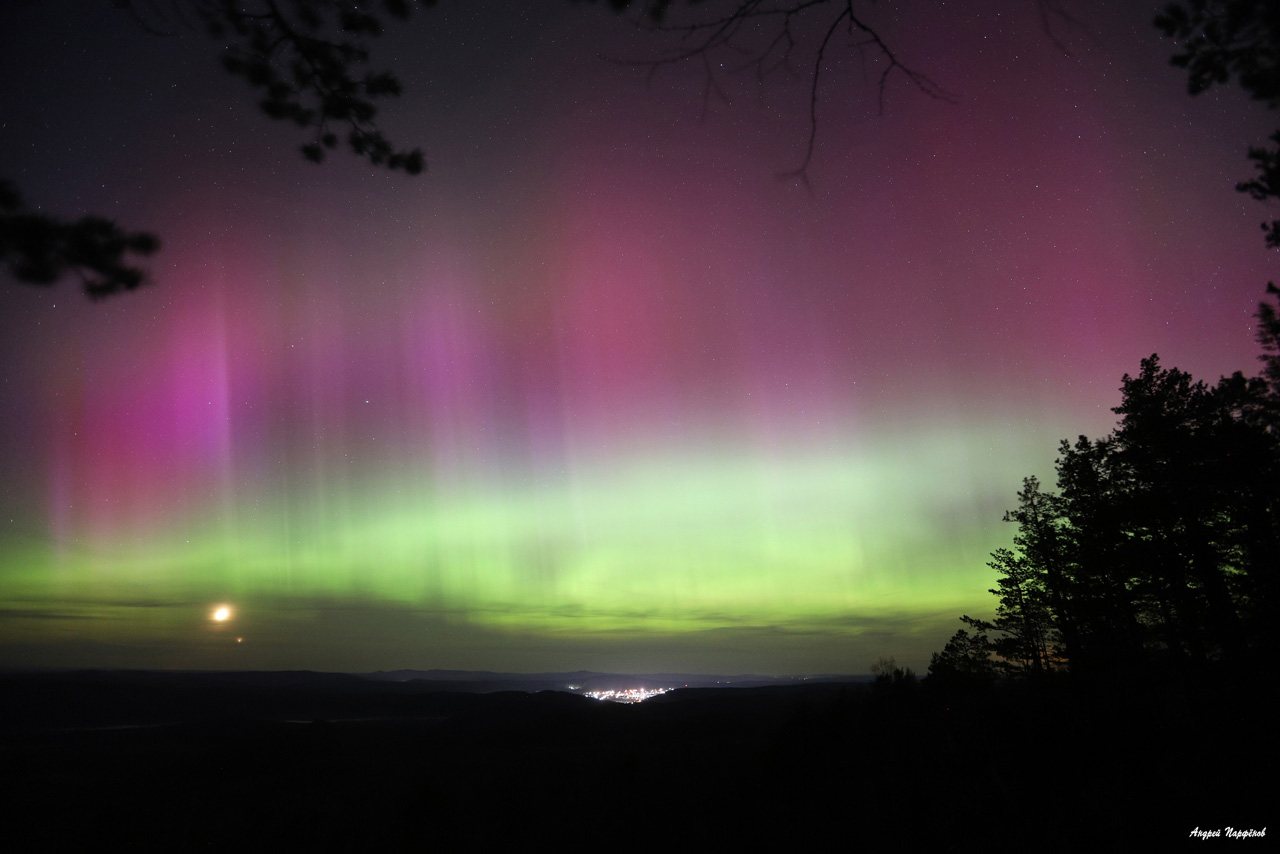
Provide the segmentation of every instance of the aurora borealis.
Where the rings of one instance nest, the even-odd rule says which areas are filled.
[[[879,18],[904,57],[956,94],[955,104],[932,100],[892,78],[882,116],[854,51],[829,60],[809,184],[776,177],[797,161],[806,133],[807,82],[726,76],[732,104],[712,99],[702,120],[701,65],[646,72],[599,58],[651,55],[653,38],[603,9],[556,2],[518,17],[507,3],[443,3],[385,38],[374,57],[402,74],[406,95],[383,108],[389,134],[427,150],[429,172],[412,179],[336,154],[320,168],[300,159],[292,131],[267,122],[197,32],[157,37],[105,3],[15,4],[0,16],[0,168],[31,200],[66,215],[94,211],[162,235],[149,289],[95,304],[66,283],[53,290],[0,286],[0,664],[125,667],[862,672],[881,654],[923,670],[965,613],[990,614],[988,554],[1012,537],[1001,517],[1026,475],[1050,483],[1057,440],[1110,430],[1121,377],[1151,353],[1204,379],[1256,366],[1251,317],[1274,268],[1257,227],[1267,212],[1232,188],[1250,175],[1244,149],[1271,131],[1266,113],[1229,89],[1192,100],[1150,23],[1156,7],[1077,3],[1066,56],[1047,39],[1033,3],[904,3]]]

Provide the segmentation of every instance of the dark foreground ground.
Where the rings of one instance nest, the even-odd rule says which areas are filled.
[[[634,849],[697,845],[858,850],[1160,850],[1188,839],[1192,829],[1263,829],[1274,811],[1275,729],[1268,706],[1247,686],[1193,696],[1151,685],[1087,692],[1062,684],[955,697],[917,688],[838,684],[681,690],[633,707],[604,703],[565,693],[459,693],[420,683],[377,683],[355,677],[317,674],[166,675],[85,673],[0,675],[0,782],[5,850],[243,850],[304,851],[471,850],[493,843]],[[1221,839],[1197,844],[1264,847],[1267,839]]]

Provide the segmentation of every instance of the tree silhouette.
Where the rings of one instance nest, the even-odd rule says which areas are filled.
[[[86,295],[96,299],[135,289],[146,282],[146,274],[136,263],[136,258],[153,255],[161,247],[158,238],[151,234],[124,232],[113,221],[89,215],[70,222],[30,211],[16,188],[10,182],[0,181],[0,261],[17,281],[38,286],[51,286],[69,272],[80,277]]]
[[[372,164],[416,176],[427,168],[422,149],[399,149],[386,138],[377,122],[377,102],[402,94],[401,82],[391,71],[365,71],[371,55],[370,40],[382,34],[388,24],[406,21],[415,9],[435,6],[433,0],[113,0],[147,30],[165,34],[179,28],[200,28],[222,47],[222,64],[229,73],[244,80],[261,97],[257,104],[269,118],[300,126],[309,136],[299,149],[304,157],[318,164],[342,144]],[[889,79],[899,75],[930,97],[947,99],[945,90],[903,60],[869,23],[852,0],[786,0],[774,4],[745,0],[705,17],[673,25],[666,16],[674,0],[608,0],[614,11],[625,12],[640,8],[640,17],[655,34],[675,35],[683,44],[674,51],[636,62],[654,68],[700,56],[707,70],[707,95],[719,89],[711,61],[722,52],[736,57],[735,65],[750,66],[761,76],[789,68],[794,57],[808,49],[811,88],[809,130],[803,161],[791,174],[803,177],[812,158],[817,128],[817,107],[826,51],[843,32],[855,50],[872,52],[882,63],[878,87],[882,101]],[[84,287],[94,297],[132,289],[147,280],[135,257],[154,254],[160,243],[153,235],[127,234],[99,217],[67,222],[43,213],[38,230],[26,220],[0,219],[0,259],[19,283],[50,285],[69,270],[93,270]],[[80,251],[73,263],[44,245],[91,245],[95,251]],[[819,21],[820,38],[812,43],[810,21]],[[683,0],[690,8],[701,5],[700,0]]]
[[[1027,675],[1046,673],[1061,656],[1061,638],[1052,616],[1051,591],[1062,576],[1062,551],[1061,514],[1057,497],[1040,491],[1038,480],[1032,477],[1024,480],[1024,489],[1018,493],[1019,508],[1006,514],[1005,520],[1019,523],[1019,532],[1014,539],[1015,552],[1008,549],[996,549],[989,565],[999,573],[997,588],[989,590],[1000,599],[996,618],[987,628],[1002,634],[992,643],[994,652]]]
[[[1178,42],[1182,50],[1170,59],[1174,66],[1187,69],[1189,92],[1195,96],[1216,85],[1224,85],[1235,79],[1246,93],[1273,109],[1280,105],[1280,6],[1271,0],[1189,0],[1185,3],[1170,3],[1154,21],[1158,29]],[[1258,172],[1255,179],[1237,184],[1237,189],[1261,201],[1280,198],[1280,130],[1270,137],[1271,147],[1251,147],[1248,155]],[[1268,247],[1280,247],[1280,219],[1262,224]]]
[[[421,149],[399,150],[384,136],[377,122],[376,101],[401,94],[400,79],[388,72],[364,72],[370,56],[369,40],[382,34],[387,21],[406,21],[415,7],[431,7],[436,0],[383,0],[376,4],[351,0],[116,0],[116,5],[130,13],[146,29],[159,32],[196,24],[223,46],[222,63],[227,72],[243,79],[262,96],[257,105],[271,119],[292,123],[310,134],[300,149],[304,157],[319,164],[343,139],[351,152],[377,166],[416,175],[427,167]],[[49,287],[70,272],[78,274],[87,295],[99,298],[135,289],[147,281],[147,273],[137,262],[159,250],[160,241],[154,234],[125,232],[108,219],[91,216],[70,220],[27,210],[16,186],[0,180],[0,259],[16,282]]]
[[[727,101],[719,75],[747,69],[761,80],[775,73],[793,73],[796,61],[803,56],[809,85],[808,134],[800,163],[783,175],[806,179],[817,139],[820,90],[829,50],[843,33],[846,47],[879,64],[877,83],[878,109],[882,111],[889,81],[899,76],[921,93],[938,100],[952,101],[955,97],[919,69],[903,60],[898,51],[885,40],[853,0],[785,0],[773,3],[745,0],[673,24],[664,17],[673,0],[659,0],[646,4],[623,0],[610,0],[615,9],[624,10],[634,5],[646,5],[648,21],[639,23],[656,34],[675,37],[675,45],[655,56],[629,62],[653,70],[694,59],[702,64],[704,75],[703,101],[705,110],[713,93]],[[698,6],[701,0],[689,0],[688,6]],[[1052,4],[1041,0],[1042,12]]]
[[[222,62],[226,70],[263,94],[259,107],[271,119],[290,122],[311,132],[312,139],[300,147],[305,158],[320,164],[328,151],[338,147],[340,129],[351,151],[376,165],[417,175],[426,167],[422,150],[397,151],[376,124],[376,100],[401,94],[401,81],[390,72],[362,72],[371,55],[367,40],[383,34],[385,20],[373,9],[380,8],[385,17],[402,22],[409,18],[414,5],[431,7],[436,0],[382,0],[377,5],[355,0],[188,0],[191,10],[215,40],[225,43]]]
[[[1260,306],[1256,316],[1258,321],[1257,341],[1264,351],[1258,358],[1264,363],[1263,376],[1269,384],[1273,416],[1275,408],[1280,407],[1280,354],[1280,316],[1275,307],[1264,301]],[[1267,288],[1268,295],[1280,296],[1280,289],[1270,282]]]
[[[893,657],[881,657],[871,666],[871,672],[874,677],[873,686],[878,691],[906,692],[918,688],[918,681],[911,667],[903,667],[898,665]]]
[[[428,165],[421,149],[399,149],[386,138],[377,122],[377,101],[401,94],[401,80],[389,71],[366,71],[371,54],[369,43],[391,23],[406,21],[415,9],[435,6],[431,0],[113,0],[147,29],[162,32],[195,25],[222,44],[222,65],[260,94],[259,107],[270,119],[292,123],[309,134],[299,150],[316,164],[344,143],[352,152],[378,166],[418,175]],[[882,106],[889,81],[899,77],[929,97],[950,101],[952,96],[884,39],[862,11],[871,0],[741,0],[702,15],[703,0],[608,0],[617,12],[638,9],[648,29],[677,39],[671,50],[632,62],[654,69],[688,60],[701,60],[705,71],[704,99],[723,93],[718,76],[724,68],[753,71],[760,78],[804,64],[809,86],[808,130],[803,155],[788,175],[805,178],[813,157],[818,129],[818,109],[829,50],[839,42],[878,63],[877,93]],[[1173,4],[1155,21],[1157,27],[1186,46],[1172,61],[1188,70],[1193,94],[1236,77],[1248,93],[1274,107],[1280,99],[1280,10],[1267,0],[1192,0]],[[0,258],[19,282],[46,286],[72,268],[94,270],[85,288],[94,297],[136,288],[146,277],[132,256],[153,254],[160,242],[152,235],[124,233],[103,219],[60,220],[43,213],[41,228],[29,228],[29,219],[13,219],[20,204],[4,207],[9,216],[0,220]],[[1277,148],[1249,150],[1260,175],[1238,188],[1262,200],[1280,196],[1280,132],[1276,133]],[[34,233],[47,243],[92,245],[97,250],[85,253],[92,262],[33,264],[27,260],[58,257],[31,241]],[[1053,32],[1053,21],[1078,24],[1055,0],[1035,0],[1049,40],[1062,47]],[[693,10],[686,20],[672,23],[666,14],[678,4]],[[1280,246],[1280,220],[1266,225],[1268,245]],[[18,192],[6,184],[10,202]]]
[[[963,622],[974,630],[973,635],[964,629],[959,629],[947,643],[942,651],[933,653],[928,670],[928,684],[931,688],[937,686],[952,690],[968,690],[989,688],[1000,675],[1000,671],[992,656],[994,649],[988,634],[992,624],[966,616],[960,617]]]
[[[1276,384],[1267,376],[1247,378],[1238,372],[1210,386],[1175,368],[1162,368],[1156,355],[1143,360],[1137,376],[1124,375],[1118,427],[1105,438],[1062,443],[1057,464],[1059,495],[1041,492],[1035,478],[1025,480],[1018,507],[1005,516],[1019,525],[1013,549],[997,549],[989,565],[999,573],[997,618],[990,623],[964,618],[975,630],[997,634],[983,643],[1017,673],[1040,674],[1065,659],[1073,672],[1112,672],[1156,662],[1186,673],[1217,665],[1242,668],[1273,663],[1277,557],[1280,552],[1280,439]],[[1259,310],[1260,337],[1268,370],[1274,373],[1278,341],[1274,307]],[[978,640],[957,636],[938,664],[946,672]]]

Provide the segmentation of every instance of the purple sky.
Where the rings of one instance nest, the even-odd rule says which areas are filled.
[[[1251,174],[1244,152],[1273,129],[1274,117],[1229,89],[1192,99],[1150,22],[1159,4],[1065,3],[1081,26],[1055,22],[1056,49],[1032,3],[908,3],[867,12],[904,60],[954,94],[953,104],[928,98],[895,75],[876,114],[877,59],[837,45],[822,68],[817,144],[807,183],[779,177],[804,155],[810,58],[798,54],[795,78],[716,73],[730,101],[703,101],[701,64],[645,70],[601,59],[655,57],[670,43],[598,8],[547,2],[523,19],[502,2],[442,3],[376,45],[374,63],[400,73],[406,94],[383,108],[386,131],[401,145],[423,145],[430,167],[418,178],[380,172],[340,152],[319,168],[295,153],[303,137],[260,116],[243,85],[218,69],[216,44],[176,24],[172,38],[148,34],[123,12],[88,3],[15,3],[0,13],[0,165],[32,203],[67,216],[92,211],[162,235],[150,289],[92,305],[73,288],[0,287],[0,600],[6,601],[2,663],[116,666],[564,669],[862,672],[881,654],[923,669],[966,614],[993,611],[987,555],[1013,536],[1000,519],[1027,474],[1051,483],[1057,440],[1109,431],[1121,377],[1152,352],[1203,379],[1257,367],[1251,317],[1276,266],[1257,226],[1270,212],[1233,189]],[[214,625],[207,616],[225,602],[237,617]]]

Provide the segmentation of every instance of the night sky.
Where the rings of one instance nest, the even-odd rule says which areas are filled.
[[[1252,315],[1277,267],[1258,226],[1271,212],[1233,189],[1252,174],[1244,152],[1274,129],[1275,117],[1231,89],[1192,98],[1150,21],[1161,4],[1066,2],[1082,28],[1057,21],[1050,39],[1033,2],[884,2],[867,13],[904,60],[954,94],[954,104],[931,99],[892,76],[878,116],[875,56],[830,50],[820,89],[817,144],[807,183],[779,177],[804,157],[810,55],[759,87],[751,73],[719,77],[730,101],[703,101],[700,63],[646,70],[604,60],[656,57],[668,43],[602,8],[560,3],[443,2],[375,44],[373,65],[399,72],[406,94],[381,108],[392,141],[425,149],[429,170],[416,178],[378,170],[342,151],[318,167],[298,156],[303,133],[263,117],[245,83],[222,72],[215,42],[173,20],[173,36],[154,35],[107,2],[6,2],[0,12],[0,170],[32,204],[69,217],[94,212],[162,237],[149,288],[93,304],[68,280],[52,290],[0,284],[0,665],[355,670],[433,668],[857,674],[889,654],[921,671],[967,614],[993,613],[988,555],[1015,533],[1001,518],[1027,475],[1051,484],[1058,440],[1109,431],[1121,378],[1150,353],[1203,379],[1257,367]]]

